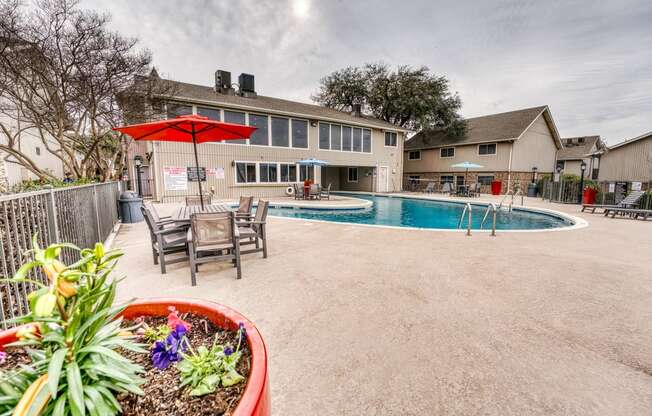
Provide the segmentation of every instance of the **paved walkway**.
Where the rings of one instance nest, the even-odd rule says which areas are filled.
[[[259,255],[247,255],[243,265],[243,280],[235,281],[235,271],[227,265],[206,265],[198,275],[198,286],[191,288],[188,267],[183,263],[170,266],[164,277],[152,263],[144,224],[124,225],[114,243],[127,252],[119,269],[128,276],[120,289],[119,296],[176,296],[206,298],[232,306],[257,323],[269,347],[273,406],[275,415],[401,415],[424,414],[471,415],[651,415],[652,403],[652,274],[651,269],[652,223],[578,213],[579,208],[527,199],[526,204],[556,209],[587,219],[589,227],[566,232],[519,233],[465,237],[462,233],[400,230],[271,218],[269,222],[270,257],[264,261]]]

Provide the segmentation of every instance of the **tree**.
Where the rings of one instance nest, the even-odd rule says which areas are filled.
[[[462,135],[466,125],[458,113],[461,107],[461,100],[457,93],[451,93],[449,83],[446,77],[431,74],[426,66],[414,69],[409,66],[400,66],[393,72],[387,64],[378,64],[367,64],[362,67],[349,67],[336,71],[321,79],[320,89],[312,98],[321,105],[343,111],[352,111],[354,104],[360,104],[364,113],[402,127],[414,130],[429,129],[444,129],[455,135]]]
[[[133,84],[134,79],[147,73],[152,55],[146,50],[137,49],[137,39],[124,37],[108,29],[109,15],[81,9],[75,0],[35,0],[28,10],[17,0],[0,0],[0,135],[4,136],[0,142],[0,148],[41,179],[52,176],[42,169],[21,149],[20,142],[28,135],[38,138],[46,151],[58,157],[73,178],[89,178],[110,179],[121,173],[126,162],[127,138],[111,130],[125,119],[124,109],[118,103],[118,97]]]

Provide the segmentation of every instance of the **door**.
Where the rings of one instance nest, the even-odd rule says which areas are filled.
[[[378,176],[378,181],[377,192],[388,192],[388,167],[386,166],[380,166]]]

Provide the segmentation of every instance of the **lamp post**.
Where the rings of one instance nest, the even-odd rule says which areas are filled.
[[[535,165],[533,168],[532,166],[532,181],[530,182],[535,183],[536,181],[536,173],[538,169]]]
[[[578,202],[580,204],[582,203],[582,199],[584,184],[584,178],[585,172],[587,165],[586,163],[583,159],[580,165],[581,173],[580,185],[579,189]]]
[[[139,197],[142,197],[141,178],[141,172],[142,158],[139,154],[134,157],[134,163],[136,174],[136,189]]]
[[[562,201],[563,181],[563,173],[562,175],[563,170],[561,166],[558,165],[556,168],[557,176],[558,174],[559,184],[558,201],[560,202]]]

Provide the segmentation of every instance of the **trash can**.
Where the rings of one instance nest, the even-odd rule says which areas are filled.
[[[492,195],[500,195],[501,193],[502,186],[502,182],[500,181],[492,181],[491,184],[491,189]]]
[[[118,200],[119,202],[120,212],[121,218],[123,223],[135,223],[143,221],[144,219],[140,208],[142,204],[142,198],[138,196],[136,192],[130,191],[126,191],[121,193]]]
[[[537,186],[536,183],[529,183],[528,185],[527,192],[527,196],[530,197],[536,197],[537,190]]]
[[[583,191],[583,204],[595,204],[597,194],[597,190],[592,188],[586,187]]]

